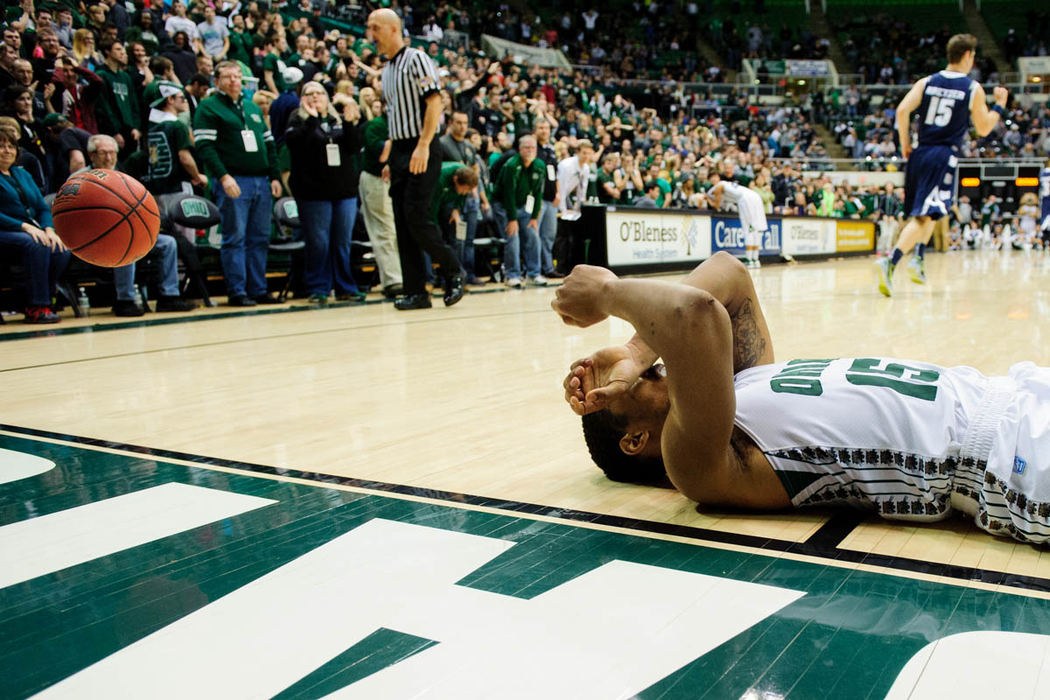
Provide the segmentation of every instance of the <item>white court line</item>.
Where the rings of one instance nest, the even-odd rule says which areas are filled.
[[[170,483],[0,527],[0,588],[18,583],[245,512],[277,502],[269,499],[179,483]]]
[[[7,483],[39,475],[52,469],[56,466],[54,462],[34,455],[0,448],[0,484]]]
[[[799,591],[621,561],[607,563],[529,600],[458,585],[457,581],[515,546],[514,542],[375,518],[103,659],[40,693],[36,698],[151,698],[262,698],[276,695],[383,627],[440,643],[336,692],[332,697],[377,699],[412,698],[489,699],[572,698],[576,700],[608,700],[631,697],[804,595]]]

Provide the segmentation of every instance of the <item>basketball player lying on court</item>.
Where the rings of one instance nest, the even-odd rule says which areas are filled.
[[[1050,539],[1050,370],[1025,363],[1013,366],[1008,377],[987,378],[974,369],[884,358],[813,359],[774,363],[773,344],[749,274],[737,259],[720,252],[691,272],[681,284],[639,279],[620,279],[603,267],[577,266],[556,293],[552,306],[567,324],[587,327],[614,315],[630,322],[637,332],[626,345],[605,348],[573,364],[564,384],[566,400],[583,419],[584,436],[594,462],[613,480],[643,483],[670,482],[685,496],[702,504],[769,510],[816,505],[845,505],[872,510],[888,519],[936,522],[956,510],[972,515],[979,527],[991,533],[1039,543]]]

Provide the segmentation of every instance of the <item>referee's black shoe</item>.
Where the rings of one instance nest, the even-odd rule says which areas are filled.
[[[425,293],[421,293],[404,296],[399,298],[394,301],[394,307],[398,310],[410,310],[432,308],[432,303],[429,294]]]
[[[445,284],[445,291],[443,299],[445,306],[452,306],[461,300],[465,294],[464,283],[464,279],[462,275],[453,275],[446,279]]]

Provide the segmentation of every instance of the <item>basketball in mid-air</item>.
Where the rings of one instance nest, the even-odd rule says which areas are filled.
[[[153,197],[138,180],[114,170],[92,169],[71,177],[61,186],[53,202],[52,211],[56,233],[76,256],[89,263],[104,267],[118,267],[132,263],[146,255],[156,243],[160,222],[158,207]]]

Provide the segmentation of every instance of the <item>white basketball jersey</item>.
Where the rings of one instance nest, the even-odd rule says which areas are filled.
[[[766,456],[796,506],[844,503],[874,510],[889,518],[935,520],[947,516],[955,494],[972,500],[980,489],[985,459],[968,456],[987,452],[986,446],[973,446],[975,440],[986,441],[991,432],[978,426],[990,380],[970,367],[945,368],[928,364],[884,358],[851,358],[828,360],[799,360],[750,368],[736,375],[736,425],[750,436]]]
[[[751,195],[761,203],[761,199],[758,194],[747,188],[735,182],[729,181],[723,181],[723,202],[729,204],[738,205],[742,199],[746,199]]]

